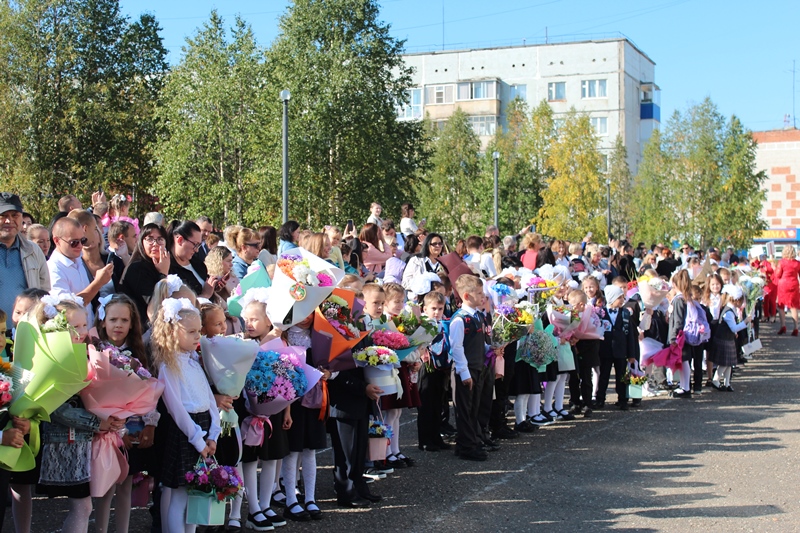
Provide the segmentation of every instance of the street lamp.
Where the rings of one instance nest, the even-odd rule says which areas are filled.
[[[288,221],[288,180],[289,172],[288,133],[289,124],[288,115],[288,107],[291,96],[290,91],[287,89],[280,92],[280,98],[283,103],[282,145],[282,157],[283,161],[282,174],[282,222],[285,223]]]
[[[611,230],[611,179],[606,179],[607,193],[607,236],[609,243],[612,237]]]
[[[499,229],[498,202],[498,167],[500,154],[497,150],[493,154],[493,164],[494,186],[494,213],[493,222],[495,227]]]

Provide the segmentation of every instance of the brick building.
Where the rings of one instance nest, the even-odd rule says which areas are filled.
[[[793,129],[754,132],[753,136],[758,144],[756,159],[757,169],[766,171],[767,177],[767,199],[763,208],[762,215],[770,228],[756,241],[762,243],[774,241],[779,251],[781,244],[797,244],[800,240],[798,233],[800,229],[800,179],[800,130]]]

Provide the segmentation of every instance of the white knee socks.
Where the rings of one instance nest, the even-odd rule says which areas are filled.
[[[530,395],[526,394],[521,395],[517,395],[514,405],[515,420],[516,424],[520,424],[527,419],[528,400]]]
[[[261,486],[259,494],[259,500],[263,510],[267,510],[269,508],[270,504],[276,477],[279,467],[279,461],[277,460],[261,461],[261,477],[260,475]]]
[[[305,500],[306,502],[315,501],[316,479],[317,472],[316,459],[316,454],[315,450],[308,449],[304,449],[301,453],[302,472],[303,476]]]
[[[528,398],[528,402],[527,411],[528,417],[534,417],[541,413],[541,394],[531,394]]]
[[[691,369],[691,363],[685,360],[682,364],[680,379],[680,388],[685,391],[690,391],[690,382],[692,374]]]
[[[179,533],[182,531],[186,533],[193,533],[196,529],[196,525],[190,524],[186,524],[186,511],[188,500],[188,493],[185,487],[172,489],[168,513],[168,531],[171,533]]]
[[[399,422],[402,411],[401,409],[388,409],[390,410],[383,411],[384,421],[387,425],[391,426],[393,431],[393,435],[387,450],[387,455],[395,455],[400,453],[399,446],[399,440],[400,424]]]
[[[254,515],[261,511],[258,488],[258,474],[257,470],[258,464],[258,460],[246,463],[242,463],[243,477],[248,502],[249,514]]]
[[[560,412],[564,407],[563,403],[564,399],[566,386],[570,374],[559,374],[556,382],[556,386],[554,392],[554,406],[555,410]]]
[[[300,456],[300,452],[290,452],[289,455],[283,458],[282,467],[281,471],[285,490],[286,500],[285,504],[287,509],[297,502],[297,495],[295,490],[297,483],[297,467]]]

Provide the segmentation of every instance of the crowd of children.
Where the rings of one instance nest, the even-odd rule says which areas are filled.
[[[654,246],[652,255],[622,242],[605,246],[557,241],[546,247],[540,235],[525,234],[521,252],[515,252],[517,238],[470,237],[460,252],[446,253],[444,237],[418,228],[401,238],[390,221],[376,218],[357,237],[352,229],[302,233],[295,223],[264,231],[228,229],[218,254],[195,222],[142,225],[126,269],[140,261],[135,278],[118,279],[120,290],[87,301],[69,292],[28,289],[17,295],[8,323],[33,322],[44,331],[68,331],[75,344],[91,344],[99,350],[122,350],[142,363],[164,387],[157,409],[125,419],[92,415],[77,394],[55,410],[41,428],[41,444],[34,469],[0,477],[11,488],[15,531],[31,532],[32,495],[68,496],[69,505],[62,532],[86,532],[94,508],[97,531],[108,531],[113,503],[116,532],[129,531],[133,476],[144,471],[156,478],[151,511],[155,526],[170,532],[194,530],[185,521],[188,497],[186,474],[202,458],[215,457],[220,464],[236,468],[245,487],[231,502],[224,529],[268,531],[292,521],[320,520],[325,515],[316,501],[317,453],[329,447],[333,450],[333,481],[337,506],[359,509],[382,500],[368,484],[416,463],[401,447],[401,413],[415,410],[418,450],[425,452],[453,451],[460,460],[487,461],[503,440],[606,407],[612,374],[618,409],[641,408],[641,397],[629,397],[629,378],[646,376],[642,395],[687,398],[710,391],[733,392],[732,378],[756,332],[762,304],[744,292],[740,276],[754,281],[765,268],[706,259],[698,269],[693,254],[679,261]],[[398,392],[388,395],[357,366],[337,371],[320,364],[327,399],[320,404],[298,401],[269,417],[250,414],[244,395],[220,394],[214,387],[197,352],[201,337],[233,334],[256,341],[262,351],[298,346],[312,356],[314,312],[285,329],[271,321],[269,311],[284,296],[264,287],[236,289],[255,262],[274,278],[279,246],[283,253],[306,249],[348,272],[337,285],[363,300],[362,329],[369,333],[400,314],[417,309],[435,325],[435,335],[397,369]],[[128,474],[93,502],[91,489],[94,437],[118,432],[129,464]],[[529,300],[538,311],[524,336],[499,344],[492,333],[497,306]],[[220,413],[231,412],[265,428],[269,436],[257,445],[222,431]],[[551,323],[549,310],[555,306],[573,314],[577,322],[595,320],[599,333],[593,336],[569,335]],[[367,453],[370,420],[380,420],[392,429],[384,458],[371,461]],[[22,447],[31,424],[16,416],[2,435],[2,446]],[[553,342],[560,356],[540,364],[531,363],[522,353],[541,342]],[[97,229],[128,217],[125,198],[112,198],[113,214],[102,218]],[[645,298],[635,278],[664,282],[661,298]],[[241,313],[230,313],[231,296],[240,297]],[[545,280],[545,290],[538,289],[532,280]],[[266,254],[244,252],[257,245]],[[369,334],[353,351],[372,342]]]

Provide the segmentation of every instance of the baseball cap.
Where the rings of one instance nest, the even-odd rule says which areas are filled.
[[[21,201],[18,195],[11,193],[6,192],[2,192],[0,195],[0,214],[10,211],[16,211],[22,213],[23,209]]]

